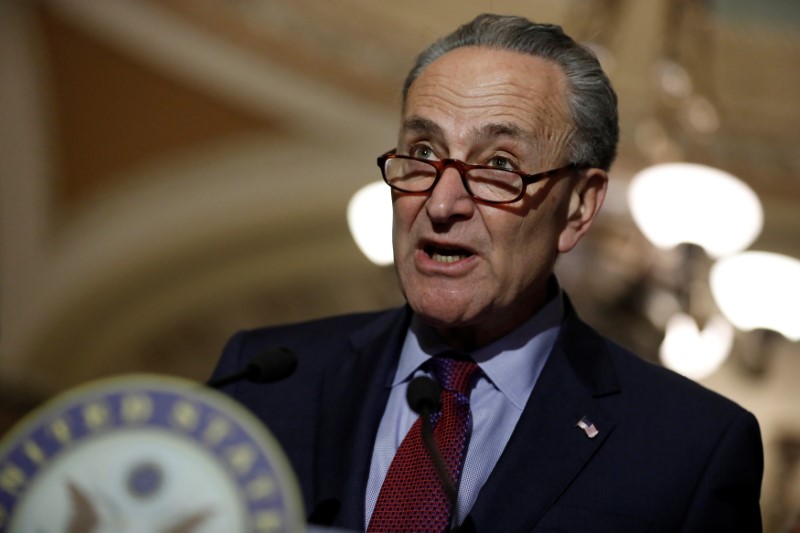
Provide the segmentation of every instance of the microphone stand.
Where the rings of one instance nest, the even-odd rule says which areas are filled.
[[[454,533],[460,529],[456,525],[458,519],[457,514],[458,504],[457,489],[438,448],[434,439],[431,418],[432,412],[439,409],[441,405],[439,396],[440,390],[438,383],[426,376],[418,376],[409,385],[407,399],[410,407],[421,416],[421,432],[426,450],[434,465],[438,476],[451,508],[450,518],[447,531]]]
[[[433,432],[430,419],[431,415],[429,408],[426,406],[422,408],[422,434],[424,443],[427,451],[431,457],[443,487],[451,506],[451,520],[456,517],[457,505],[457,490],[433,437]]]

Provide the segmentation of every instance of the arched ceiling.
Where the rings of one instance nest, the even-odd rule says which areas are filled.
[[[33,360],[42,365],[59,356],[63,344],[82,352],[112,350],[118,344],[152,343],[146,330],[171,319],[195,322],[199,307],[226,306],[220,299],[233,286],[235,293],[293,294],[303,290],[301,280],[288,281],[270,271],[305,272],[315,294],[332,275],[329,263],[375,272],[350,243],[342,212],[352,191],[377,177],[373,157],[393,144],[399,85],[419,47],[483,10],[483,2],[437,3],[411,1],[400,11],[363,0],[319,2],[156,0],[135,1],[54,0],[10,3],[5,9],[8,40],[6,65],[25,64],[5,86],[17,118],[4,127],[14,142],[6,148],[11,171],[4,177],[7,202],[4,224],[8,253],[4,271],[4,356],[22,371]],[[596,45],[621,97],[622,142],[604,222],[580,253],[564,260],[563,271],[589,310],[614,330],[614,320],[632,320],[619,305],[653,267],[644,242],[632,225],[624,205],[625,184],[633,172],[650,163],[675,158],[714,165],[741,177],[758,193],[765,205],[766,228],[754,247],[799,256],[800,157],[795,149],[800,123],[800,75],[797,33],[798,9],[785,2],[753,4],[610,0],[559,2],[542,0],[519,6],[517,2],[494,2],[492,9],[559,23],[581,40]],[[685,67],[697,93],[707,97],[718,110],[720,128],[708,134],[686,126],[680,97],[664,95],[654,80],[654,66],[667,59]],[[81,340],[94,322],[132,314],[152,317],[135,333],[104,333],[107,342]],[[309,295],[295,314],[275,313],[275,321],[350,309],[349,298],[336,297],[337,307]],[[599,264],[597,279],[581,276],[581,260]],[[243,276],[240,265],[265,261],[274,266]],[[219,341],[204,349],[204,364],[211,364]],[[276,263],[284,247],[295,248],[297,253]],[[645,334],[640,347],[646,351],[656,338]],[[171,304],[152,296],[175,293]],[[618,315],[605,312],[606,305],[615,305]],[[395,288],[387,301],[400,302]],[[89,377],[77,369],[74,381]]]

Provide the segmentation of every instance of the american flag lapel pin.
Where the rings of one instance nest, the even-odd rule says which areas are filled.
[[[584,416],[577,422],[576,427],[577,427],[584,431],[585,434],[591,439],[595,438],[599,432],[595,425],[591,421],[588,417]]]

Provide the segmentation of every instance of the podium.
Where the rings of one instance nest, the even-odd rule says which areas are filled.
[[[0,441],[0,533],[47,531],[74,533],[114,532],[193,533],[242,532],[307,532],[301,495],[294,473],[280,445],[259,420],[229,397],[191,381],[158,375],[139,374],[95,381],[58,395],[22,420]]]

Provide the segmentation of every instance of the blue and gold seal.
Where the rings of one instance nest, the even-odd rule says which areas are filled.
[[[133,375],[94,382],[67,392],[35,411],[9,432],[0,445],[0,533],[39,532],[93,533],[108,532],[200,533],[233,532],[294,532],[306,530],[299,487],[283,450],[260,421],[228,397],[186,380],[153,375]]]

